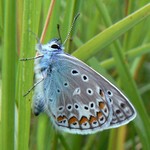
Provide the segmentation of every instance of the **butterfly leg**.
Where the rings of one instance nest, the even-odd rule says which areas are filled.
[[[43,78],[34,84],[24,95],[24,97],[28,95],[38,84],[42,82],[45,78],[43,76]]]

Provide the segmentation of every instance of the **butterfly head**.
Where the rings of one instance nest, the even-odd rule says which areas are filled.
[[[47,46],[52,50],[50,51],[55,51],[59,50],[59,51],[64,49],[63,45],[60,43],[60,39],[53,39],[47,43]]]
[[[62,44],[60,43],[60,39],[52,39],[52,40],[47,43],[48,44],[44,44],[38,43],[36,46],[36,50],[42,52],[55,52],[53,51],[57,52],[60,52],[64,50],[64,48]]]

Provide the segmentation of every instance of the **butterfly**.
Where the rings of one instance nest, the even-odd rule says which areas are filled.
[[[133,106],[130,102],[121,91],[105,78],[87,65],[78,59],[64,52],[64,47],[59,41],[59,39],[52,39],[51,41],[43,45],[39,42],[36,46],[37,52],[35,59],[35,65],[34,69],[35,75],[35,79],[33,103],[33,111],[35,115],[39,115],[41,112],[45,112],[51,119],[55,127],[59,130],[65,131],[70,133],[85,134],[90,134],[107,129],[111,128],[115,128],[126,124],[132,120],[136,117],[136,112]]]
[[[135,109],[131,103],[125,95],[115,86],[104,77],[100,74],[95,71],[90,67],[83,62],[76,58],[64,52],[64,47],[60,39],[53,39],[46,44],[41,44],[39,41],[36,47],[37,52],[35,57],[27,59],[21,59],[24,60],[34,59],[34,63],[35,83],[31,89],[24,95],[27,95],[34,87],[34,92],[32,108],[35,115],[39,115],[40,113],[44,112],[50,117],[52,122],[56,129],[70,133],[77,134],[90,134],[107,129],[111,128],[115,128],[124,125],[128,123],[136,117],[136,113]],[[78,16],[73,20],[75,21]]]

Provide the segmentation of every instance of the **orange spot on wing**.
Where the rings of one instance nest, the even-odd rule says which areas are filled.
[[[77,118],[73,116],[73,117],[70,118],[68,122],[70,123],[68,124],[72,124],[79,121],[78,120]]]
[[[103,102],[99,102],[99,108],[102,109],[105,107],[105,103]]]
[[[97,120],[94,116],[91,116],[89,121],[91,125],[94,121],[98,121]]]
[[[57,118],[58,123],[59,122],[64,120],[65,119],[67,118],[64,116],[60,116],[58,117]]]
[[[82,117],[79,122],[80,124],[80,125],[86,122],[88,122],[88,119],[86,117]]]
[[[102,114],[103,116],[102,112],[97,112],[97,117],[98,119],[101,118]]]

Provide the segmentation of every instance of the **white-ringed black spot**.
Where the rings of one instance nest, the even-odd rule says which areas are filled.
[[[88,79],[87,75],[83,74],[81,77],[83,81],[87,82],[88,80]]]
[[[72,69],[71,72],[72,75],[78,75],[79,74],[78,70],[74,69]]]
[[[61,106],[57,109],[60,111],[61,111],[65,108],[62,106]]]
[[[72,109],[72,105],[70,104],[67,105],[67,110],[71,111]]]
[[[79,109],[79,105],[76,103],[75,102],[74,107],[77,111]]]
[[[89,109],[88,106],[84,106],[84,109],[87,110]]]
[[[87,91],[86,91],[88,95],[93,95],[93,90],[89,88],[87,88]]]
[[[68,85],[67,81],[66,83],[65,81],[64,86],[67,87]]]
[[[92,110],[95,106],[95,103],[94,102],[90,102],[89,105],[89,106]]]
[[[113,96],[113,93],[109,90],[107,90],[107,94],[110,96]]]

